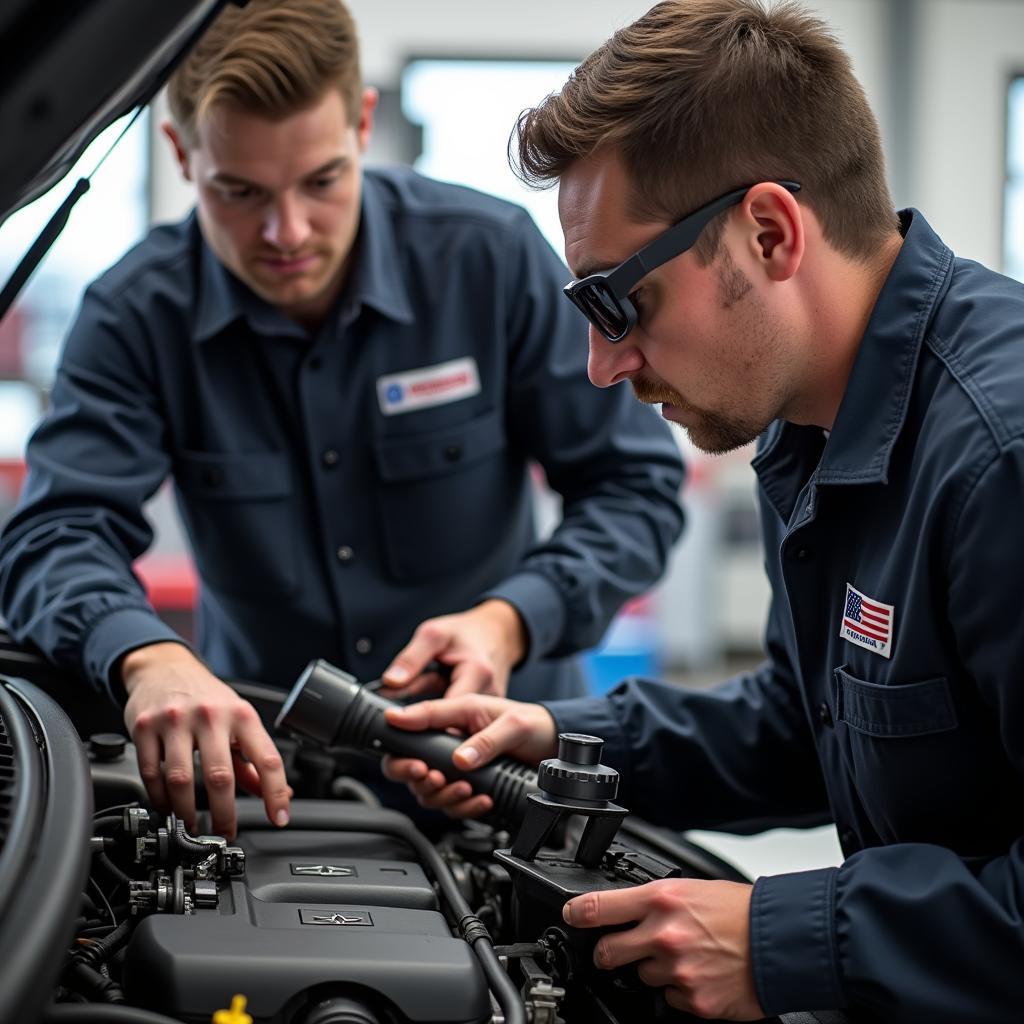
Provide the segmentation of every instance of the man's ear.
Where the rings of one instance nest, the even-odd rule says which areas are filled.
[[[805,245],[805,229],[801,209],[793,194],[782,186],[774,182],[762,182],[749,190],[741,205],[741,214],[747,233],[747,243],[756,262],[762,266],[769,279],[778,282],[788,280],[794,276],[802,261]]]
[[[360,115],[357,130],[360,152],[366,152],[373,130],[375,112],[379,101],[379,95],[378,90],[372,87],[365,87],[362,92]]]
[[[185,180],[192,181],[189,163],[189,153],[176,129],[169,121],[164,121],[160,127],[162,132],[171,144],[174,156]]]

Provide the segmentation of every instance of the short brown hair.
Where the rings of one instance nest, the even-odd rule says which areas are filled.
[[[168,97],[172,120],[187,147],[195,146],[197,125],[217,106],[226,105],[273,119],[285,118],[315,103],[332,85],[340,90],[351,125],[357,125],[361,107],[362,86],[357,35],[351,15],[340,0],[250,0],[244,8],[228,5],[169,80]]]
[[[664,0],[631,25],[617,32],[578,67],[561,91],[521,115],[510,143],[514,168],[524,181],[538,186],[553,181],[577,161],[606,146],[618,149],[634,185],[629,208],[636,219],[674,222],[719,194],[764,180],[791,179],[803,184],[798,199],[816,212],[828,243],[849,257],[870,262],[883,240],[897,231],[897,220],[887,184],[878,125],[844,51],[824,23],[789,0],[767,6],[759,0]],[[727,213],[706,228],[695,251],[702,263],[713,259]]]

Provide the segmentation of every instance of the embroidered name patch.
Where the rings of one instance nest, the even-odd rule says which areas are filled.
[[[890,658],[894,626],[894,606],[869,598],[847,583],[846,595],[840,631],[840,637],[886,658]]]
[[[474,357],[464,357],[433,366],[415,369],[379,377],[376,384],[379,405],[383,415],[395,415],[423,408],[445,404],[475,395],[481,392],[477,365]]]

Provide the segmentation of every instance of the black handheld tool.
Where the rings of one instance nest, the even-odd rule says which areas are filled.
[[[536,772],[519,762],[503,756],[476,770],[464,771],[455,766],[451,756],[463,740],[442,730],[410,731],[390,726],[384,716],[385,709],[397,705],[333,665],[318,659],[310,663],[293,686],[275,723],[277,727],[326,748],[342,748],[361,753],[416,758],[441,771],[451,781],[465,779],[471,783],[475,792],[488,794],[495,804],[488,817],[495,824],[512,829],[518,826],[525,812],[529,794],[538,792]]]

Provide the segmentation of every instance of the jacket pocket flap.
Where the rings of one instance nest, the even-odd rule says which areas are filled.
[[[286,456],[280,453],[226,454],[184,452],[179,455],[176,467],[176,478],[183,491],[196,497],[224,500],[282,498],[291,494],[291,472]]]
[[[858,679],[841,667],[834,670],[836,682],[836,720],[845,722],[850,728],[865,734],[882,737],[920,736],[956,729],[958,722],[948,681],[944,676],[907,684],[883,685]]]
[[[505,444],[504,422],[498,411],[493,411],[464,423],[425,434],[379,439],[375,444],[375,454],[380,478],[385,481],[410,480],[436,476],[456,471],[503,448]]]

